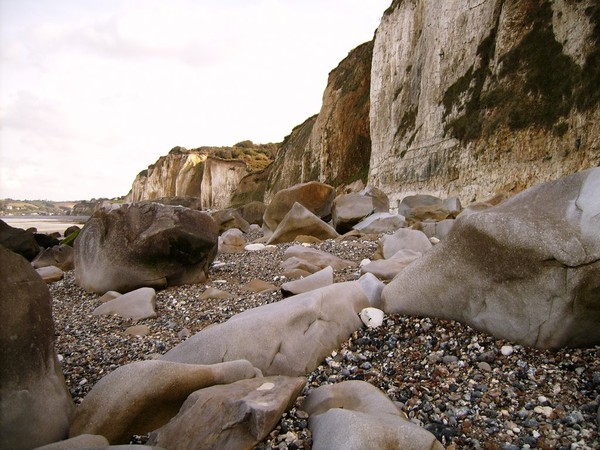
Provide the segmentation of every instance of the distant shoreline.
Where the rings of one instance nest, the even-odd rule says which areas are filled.
[[[51,233],[58,232],[62,234],[69,227],[75,225],[82,227],[89,218],[89,216],[78,216],[56,215],[51,216],[39,215],[24,215],[22,216],[0,216],[1,221],[2,220],[12,227],[25,229],[32,228],[36,228],[38,233]]]

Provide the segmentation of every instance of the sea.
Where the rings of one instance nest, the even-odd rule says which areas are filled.
[[[65,230],[69,227],[75,225],[82,227],[89,218],[89,216],[65,216],[57,215],[47,216],[33,215],[31,216],[0,216],[1,221],[2,220],[12,227],[25,229],[36,228],[38,233],[45,233],[47,234],[57,232],[63,235]]]

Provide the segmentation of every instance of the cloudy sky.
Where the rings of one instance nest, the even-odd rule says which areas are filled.
[[[126,195],[136,174],[175,146],[232,145],[247,138],[257,143],[280,142],[295,126],[319,111],[328,73],[356,46],[371,39],[389,0],[0,0],[0,198],[70,200]]]

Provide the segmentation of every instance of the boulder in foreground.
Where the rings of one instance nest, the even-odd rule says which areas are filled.
[[[20,449],[33,448],[64,439],[67,435],[72,412],[74,406],[55,353],[54,345],[55,339],[51,308],[52,301],[48,288],[26,259],[0,245],[0,324],[0,419],[1,448]]]
[[[522,192],[494,207],[458,218],[444,241],[404,270],[384,289],[382,303],[386,312],[453,319],[501,338],[540,348],[591,346],[600,343],[600,212],[600,168],[594,168],[551,182],[538,185]]]
[[[275,376],[242,380],[226,385],[214,386],[196,391],[188,397],[178,414],[167,424],[151,434],[149,444],[169,449],[249,449],[265,438],[277,424],[285,411],[291,408],[306,382],[305,378]]]
[[[208,214],[186,208],[153,204],[125,205],[113,211],[99,210],[89,219],[75,242],[75,275],[79,285],[89,291],[99,293],[113,290],[124,293],[141,287],[163,288],[172,285],[202,282],[206,280],[209,267],[217,252],[218,229],[216,223]]]

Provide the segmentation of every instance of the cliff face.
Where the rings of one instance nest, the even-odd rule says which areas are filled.
[[[255,145],[250,141],[243,141],[232,147],[202,147],[190,150],[180,147],[176,147],[170,151],[168,155],[160,157],[157,161],[139,174],[133,182],[132,189],[124,201],[135,202],[168,198],[176,198],[192,197],[201,199],[202,208],[218,209],[228,207],[232,196],[242,178],[255,172],[262,172],[270,163],[278,146],[274,144]]]
[[[205,163],[201,187],[201,202],[203,208],[223,209],[229,206],[232,193],[234,192],[241,180],[247,173],[247,169],[246,164],[242,161],[231,160],[230,161],[209,157]]]
[[[126,198],[126,202],[136,202],[146,200],[152,200],[165,197],[200,197],[205,161],[206,161],[208,153],[203,151],[190,151],[175,147],[168,155],[160,157],[156,162],[145,170],[138,174],[132,185],[132,189]]]
[[[371,144],[369,129],[369,95],[371,62],[373,43],[368,42],[356,48],[329,74],[328,83],[323,95],[323,103],[319,114],[308,119],[301,125],[295,128],[282,145],[272,166],[265,195],[265,201],[269,201],[276,192],[295,184],[310,181],[320,181],[336,186],[346,185],[358,179],[366,180],[370,158]]]
[[[384,190],[393,201],[416,192],[440,195],[460,195],[464,202],[489,196],[499,191],[516,192],[537,183],[600,164],[600,121],[598,80],[600,76],[600,8],[596,0],[450,0],[439,2],[423,0],[395,0],[382,19],[375,36],[371,74],[370,113],[371,153],[369,183]]]

